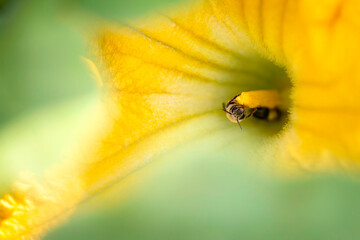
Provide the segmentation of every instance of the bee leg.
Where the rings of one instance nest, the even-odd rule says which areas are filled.
[[[246,116],[246,118],[250,118],[249,117],[253,116],[253,115],[257,110],[257,108],[253,108],[253,110],[252,108],[249,114],[249,115]]]
[[[276,119],[280,119],[282,114],[281,110],[279,108],[275,108],[276,113],[277,115]]]

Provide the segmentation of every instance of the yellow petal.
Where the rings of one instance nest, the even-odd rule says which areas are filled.
[[[49,177],[45,180],[41,181],[31,177],[17,183],[17,187],[11,195],[14,201],[10,207],[16,211],[9,211],[6,204],[1,207],[5,212],[0,219],[0,229],[3,238],[31,238],[42,234],[50,227],[60,222],[80,202],[117,182],[129,174],[143,166],[163,152],[175,146],[193,139],[228,127],[236,129],[229,138],[237,136],[239,129],[228,122],[221,108],[222,104],[240,92],[257,88],[265,89],[281,87],[286,79],[282,71],[258,55],[243,32],[238,31],[235,23],[217,14],[212,2],[203,1],[189,8],[187,7],[173,13],[159,14],[151,18],[124,24],[105,24],[96,35],[94,43],[96,50],[94,60],[98,70],[91,63],[93,71],[102,84],[105,92],[102,109],[98,114],[104,119],[98,127],[90,132],[90,139],[83,142],[83,151],[73,157],[61,166],[56,167],[48,173]],[[252,129],[264,137],[272,134],[278,130],[275,122],[272,127],[264,130]]]
[[[204,0],[191,8],[185,8],[174,13],[161,14],[150,18],[121,25],[105,25],[97,37],[96,60],[105,83],[104,87],[108,89],[107,102],[109,118],[109,131],[105,133],[96,153],[89,156],[84,176],[86,187],[90,192],[98,190],[98,185],[106,186],[134,169],[142,165],[160,153],[182,142],[218,128],[226,119],[221,109],[221,103],[228,100],[240,91],[257,87],[266,89],[282,86],[286,80],[284,74],[272,64],[258,56],[247,39],[238,32],[234,33],[234,23],[224,24],[221,18],[214,13],[212,4]],[[151,145],[155,140],[157,144]]]

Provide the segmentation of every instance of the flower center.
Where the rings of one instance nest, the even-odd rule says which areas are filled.
[[[235,123],[252,116],[256,119],[249,120],[249,127],[256,127],[262,130],[266,129],[263,133],[267,135],[272,135],[280,131],[288,121],[288,111],[290,104],[289,94],[291,86],[290,81],[285,71],[274,64],[259,57],[258,61],[259,67],[259,71],[253,82],[242,82],[242,78],[238,81],[244,86],[239,87],[242,89],[236,95],[227,100],[227,104],[223,107],[229,120]],[[245,110],[239,115],[234,109],[238,106]]]

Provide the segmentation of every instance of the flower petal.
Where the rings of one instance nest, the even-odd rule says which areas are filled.
[[[211,123],[213,117],[222,114],[221,104],[240,92],[248,89],[277,87],[285,82],[281,78],[285,79],[282,72],[272,64],[258,56],[246,37],[239,38],[239,32],[235,35],[233,29],[234,22],[225,23],[214,13],[212,3],[205,1],[190,9],[183,9],[178,13],[163,14],[133,23],[126,23],[121,26],[112,26],[108,25],[102,28],[98,38],[98,46],[96,54],[99,60],[100,72],[108,89],[110,128],[100,146],[101,151],[95,159],[89,163],[94,170],[88,173],[89,182],[94,181],[104,183],[93,176],[101,175],[101,179],[108,177],[123,176],[121,163],[114,163],[114,159],[125,159],[130,156],[129,163],[141,165],[149,159],[193,135],[206,133],[207,120]],[[177,135],[162,141],[157,141],[157,146],[139,148],[143,142],[150,138],[157,138],[176,126],[185,124],[192,119],[202,119],[187,130],[177,127]],[[94,172],[104,172],[104,177],[100,174]],[[113,174],[108,174],[111,167]],[[136,152],[129,154],[130,149]],[[202,116],[208,116],[206,121]]]
[[[98,67],[105,94],[102,112],[97,113],[104,119],[98,128],[91,131],[92,135],[88,141],[84,141],[84,150],[78,155],[74,155],[72,162],[53,169],[46,180],[40,181],[31,177],[19,182],[14,193],[5,198],[0,210],[6,212],[0,219],[0,234],[4,239],[16,237],[29,238],[43,234],[46,229],[57,224],[80,202],[117,182],[164,152],[180,144],[227,128],[237,129],[225,135],[229,138],[219,139],[225,143],[237,141],[249,142],[248,138],[237,139],[241,130],[227,120],[220,105],[244,90],[280,88],[286,79],[282,71],[271,63],[259,56],[249,40],[232,19],[220,14],[212,2],[202,1],[193,6],[184,8],[173,13],[159,14],[147,21],[144,20],[121,24],[105,24],[95,36],[96,51],[94,61]],[[248,134],[257,137],[264,137],[275,134],[279,129],[280,123],[256,124],[250,122],[244,125],[249,127]]]

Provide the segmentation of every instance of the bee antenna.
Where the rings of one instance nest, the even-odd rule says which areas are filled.
[[[225,103],[222,103],[222,108],[223,106],[222,110],[226,112],[227,112],[225,107]]]
[[[237,122],[241,130],[242,130],[242,128],[240,124],[239,119],[237,117]]]
[[[227,113],[230,114],[232,114],[230,112],[226,110],[225,103],[222,104],[223,108],[222,110]]]

